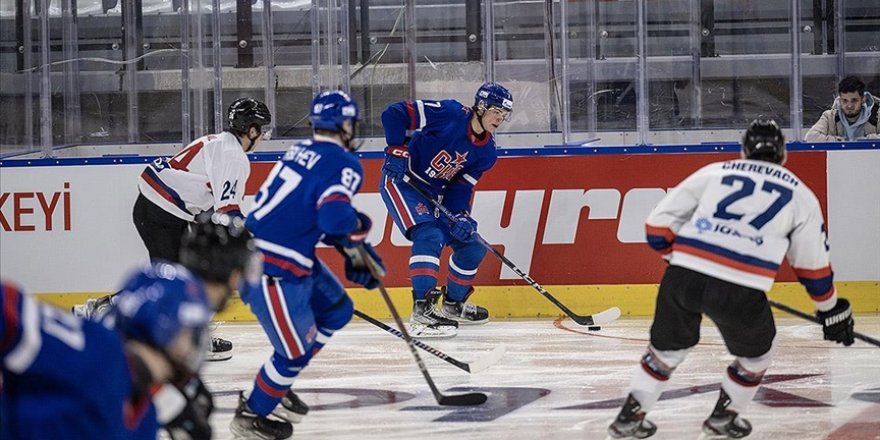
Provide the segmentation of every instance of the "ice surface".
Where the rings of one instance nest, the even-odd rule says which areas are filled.
[[[420,354],[443,393],[477,390],[489,393],[488,403],[477,407],[438,407],[404,342],[364,321],[357,320],[338,333],[297,380],[293,388],[312,409],[302,423],[295,425],[294,438],[321,439],[507,439],[603,439],[608,422],[615,416],[637,362],[646,346],[650,319],[621,319],[593,333],[569,320],[493,321],[486,325],[462,327],[456,339],[423,341],[460,361],[473,362],[502,343],[509,350],[497,364],[473,376],[421,350]],[[821,327],[796,318],[778,317],[777,353],[757,397],[745,415],[755,427],[750,439],[880,439],[880,348],[857,341],[849,348],[822,340]],[[697,439],[702,421],[714,405],[721,376],[732,357],[728,355],[716,329],[705,319],[702,340],[672,377],[664,397],[649,416],[659,427],[655,439]],[[272,351],[259,325],[223,324],[216,333],[235,342],[235,354],[232,360],[207,364],[205,378],[218,408],[212,420],[217,440],[233,438],[228,429],[239,390],[250,390],[256,372]],[[880,316],[857,316],[856,330],[875,337],[880,336]]]

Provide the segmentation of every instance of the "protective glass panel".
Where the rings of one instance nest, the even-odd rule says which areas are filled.
[[[838,83],[846,76],[854,75],[866,84],[866,91],[873,96],[880,88],[880,37],[876,31],[880,26],[880,9],[875,1],[867,0],[849,0],[845,2],[815,2],[803,0],[802,5],[802,31],[807,38],[803,43],[803,121],[805,134],[814,125],[818,123],[824,112],[830,110],[838,95]],[[828,117],[834,117],[830,112]]]
[[[538,2],[494,2],[494,28],[495,80],[508,88],[514,97],[515,107],[512,119],[501,128],[502,133],[533,132],[560,132],[559,90],[556,82],[551,80],[559,75],[556,60],[558,41],[553,35],[558,29],[552,3]],[[468,77],[461,84],[461,91],[475,91],[481,81],[476,78]]]

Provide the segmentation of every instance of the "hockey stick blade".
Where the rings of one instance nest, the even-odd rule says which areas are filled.
[[[506,352],[506,347],[502,345],[495,348],[486,356],[471,363],[464,362],[454,358],[435,348],[418,340],[413,339],[413,344],[417,347],[445,361],[462,370],[472,374],[482,371],[497,363],[503,356]],[[394,336],[404,339],[402,333],[395,329],[368,315],[356,309],[353,314]]]
[[[480,405],[486,402],[488,398],[487,394],[476,392],[472,393],[457,395],[442,395],[438,396],[438,404],[446,406],[473,406]]]
[[[583,316],[571,314],[570,316],[572,320],[581,325],[603,325],[618,319],[621,315],[621,310],[616,306],[592,315]]]
[[[506,347],[502,345],[492,350],[488,355],[474,362],[467,364],[469,373],[473,374],[481,372],[485,370],[499,362],[506,352]]]

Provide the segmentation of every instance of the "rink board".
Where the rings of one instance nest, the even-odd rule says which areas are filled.
[[[616,305],[627,315],[642,316],[653,313],[653,300],[665,263],[644,242],[644,218],[669,189],[704,164],[737,157],[735,153],[609,154],[547,155],[553,148],[531,155],[504,157],[511,150],[501,150],[498,164],[480,180],[472,208],[481,234],[519,267],[577,313],[592,313]],[[63,305],[79,302],[84,297],[114,291],[131,268],[147,260],[145,251],[131,223],[131,207],[137,194],[135,180],[150,157],[31,161],[27,164],[1,161],[0,204],[0,276],[19,282],[26,290]],[[828,221],[835,278],[841,293],[851,298],[857,312],[880,311],[880,178],[880,151],[867,150],[853,151],[800,151],[791,153],[788,167],[816,193]],[[409,243],[392,224],[378,193],[381,159],[367,152],[363,158],[365,177],[362,191],[353,202],[375,221],[369,237],[389,267],[387,283],[405,313],[409,307],[408,276]],[[499,317],[557,316],[559,311],[490,253],[484,260],[475,282],[479,293],[473,298]],[[786,264],[776,279],[781,282],[773,298],[809,310],[808,299]],[[245,211],[278,155],[263,153],[253,157],[252,172],[246,190]],[[347,285],[360,309],[378,316],[388,316],[377,292],[365,292]],[[333,249],[319,249],[319,257],[341,274],[341,259]],[[223,319],[238,320],[250,317],[245,307],[234,306]],[[441,284],[446,276],[447,250],[441,258]]]

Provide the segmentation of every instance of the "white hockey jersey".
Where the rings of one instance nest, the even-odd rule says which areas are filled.
[[[140,192],[149,200],[175,216],[188,221],[193,221],[195,215],[212,209],[216,212],[223,212],[232,215],[241,215],[241,202],[244,195],[244,188],[250,172],[250,166],[247,156],[235,135],[227,131],[220,134],[204,136],[194,141],[172,158],[159,158],[152,162],[140,176],[138,184]]]
[[[805,287],[819,310],[829,310],[836,302],[826,229],[819,202],[813,192],[792,172],[780,165],[758,160],[732,160],[708,165],[689,176],[676,187],[656,206],[647,219],[646,229],[648,244],[665,255],[670,264],[683,267],[736,284],[764,291],[770,290],[783,258],[787,257],[799,280]]]

